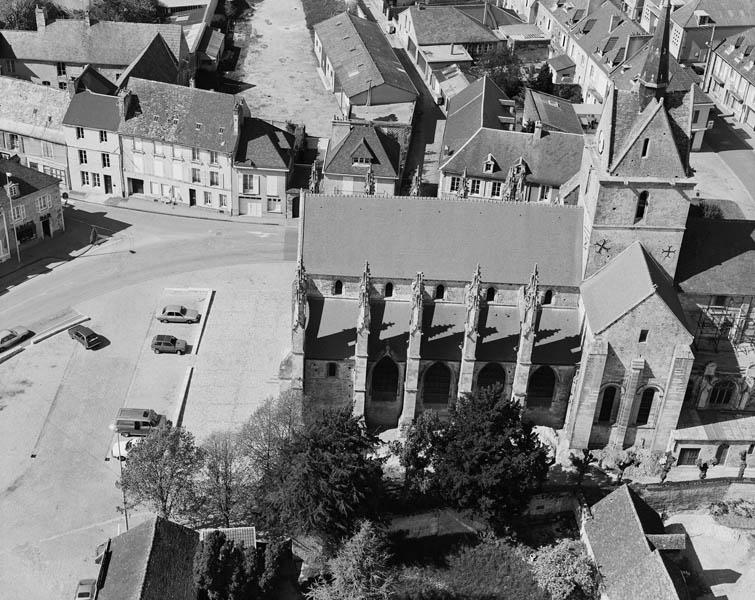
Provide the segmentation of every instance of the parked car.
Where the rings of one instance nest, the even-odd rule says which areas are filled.
[[[79,581],[77,586],[75,598],[77,600],[91,600],[95,598],[96,588],[96,579],[85,579]]]
[[[6,350],[17,344],[32,335],[32,332],[26,328],[21,326],[14,326],[13,328],[0,330],[0,351]]]
[[[126,437],[133,436],[147,436],[153,429],[169,425],[170,423],[165,415],[156,413],[153,409],[129,408],[120,408],[114,422],[110,425],[110,429]]]
[[[184,354],[187,350],[187,344],[186,340],[179,339],[173,336],[167,335],[157,335],[152,339],[151,347],[155,353],[174,353],[180,355]]]
[[[169,305],[164,307],[160,315],[157,317],[160,322],[185,323],[195,323],[199,322],[200,318],[199,312],[181,305]]]
[[[93,348],[101,344],[102,340],[100,336],[89,328],[82,325],[76,325],[68,329],[69,336],[83,345],[87,349]]]
[[[130,452],[143,438],[141,437],[131,437],[128,439],[119,438],[112,447],[111,452],[113,458],[119,459],[125,461],[127,458]]]

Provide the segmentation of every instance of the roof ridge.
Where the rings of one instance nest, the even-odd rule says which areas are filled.
[[[616,169],[618,165],[625,157],[634,144],[649,125],[657,113],[663,106],[663,102],[655,99],[655,105],[647,104],[652,109],[648,112],[647,107],[639,114],[633,123],[626,139],[624,147],[617,157],[614,158],[613,164],[609,166],[608,172],[610,173]],[[644,115],[644,123],[638,126],[637,124],[641,122],[640,118],[647,110],[647,115]],[[635,132],[635,127],[640,127],[638,128]]]
[[[137,598],[139,600],[143,599],[146,584],[147,576],[152,559],[153,553],[153,549],[155,545],[155,539],[157,535],[157,525],[158,521],[161,517],[155,515],[152,526],[152,534],[150,537],[150,541],[143,572],[140,574],[142,575]]]

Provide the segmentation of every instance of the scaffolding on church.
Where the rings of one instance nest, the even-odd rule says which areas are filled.
[[[718,353],[720,341],[724,339],[728,340],[733,347],[741,344],[750,345],[755,344],[755,332],[746,333],[747,304],[735,305],[732,298],[724,299],[717,297],[710,297],[707,306],[701,308],[694,335],[694,345],[696,349],[708,349],[706,342],[710,343],[714,351]]]

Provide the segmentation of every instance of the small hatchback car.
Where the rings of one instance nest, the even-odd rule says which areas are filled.
[[[78,582],[76,593],[75,600],[93,600],[95,596],[96,590],[96,579],[85,579]]]
[[[102,341],[99,335],[87,327],[81,325],[77,325],[68,329],[69,336],[83,345],[87,349],[93,348],[99,345]]]
[[[173,353],[181,355],[187,352],[187,341],[168,335],[156,335],[151,342],[151,347],[155,353]]]
[[[181,305],[167,305],[157,317],[160,322],[185,323],[198,323],[200,319],[199,312]]]

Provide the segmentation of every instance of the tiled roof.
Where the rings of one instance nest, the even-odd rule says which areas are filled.
[[[4,159],[0,159],[0,204],[6,204],[9,200],[5,186],[8,182],[6,176],[7,172],[11,174],[11,182],[19,185],[19,190],[22,197],[44,189],[53,185],[57,185],[60,181],[56,178],[36,170],[21,165],[16,161]]]
[[[577,66],[574,62],[569,56],[565,54],[561,54],[548,59],[548,63],[556,72],[568,69],[574,68]]]
[[[119,102],[123,101],[117,96],[98,94],[86,90],[76,94],[71,100],[63,121],[64,125],[77,126],[108,131],[118,131],[120,117]]]
[[[219,59],[220,50],[223,44],[224,39],[224,35],[220,30],[212,28],[207,28],[204,33],[198,48],[198,52],[200,52],[212,60]]]
[[[678,286],[684,293],[710,295],[751,295],[755,286],[755,221],[703,219],[689,219],[681,247],[675,278]]]
[[[174,84],[178,82],[179,68],[175,59],[162,36],[158,33],[154,38],[123,72],[117,82],[119,89],[125,89],[132,77]]]
[[[98,600],[194,600],[196,596],[193,579],[193,559],[198,540],[198,533],[159,517],[153,517],[111,540],[109,561],[103,584],[97,595]]]
[[[508,106],[503,106],[500,101],[511,102],[504,92],[497,86],[491,78],[486,75],[469,85],[450,100],[448,104],[448,111],[443,140],[443,147],[447,146],[451,152],[455,152],[482,127],[497,129],[501,127],[500,117],[511,118]]]
[[[646,533],[664,533],[663,525],[658,514],[627,486],[623,485],[591,507],[592,518],[586,519],[584,527],[589,545],[606,587],[606,594],[614,600],[687,600],[687,591],[684,582],[675,566],[665,561],[658,551],[652,549],[646,537]]]
[[[87,25],[84,20],[59,20],[48,24],[43,31],[18,31],[4,30],[0,31],[0,38],[5,38],[5,43],[0,44],[0,57],[14,57],[19,59],[113,66],[129,65],[154,38],[157,33],[161,34],[176,59],[184,58],[187,50],[181,25],[173,24],[157,24],[101,21]]]
[[[322,44],[324,52],[331,61],[338,80],[347,96],[352,97],[368,90],[370,86],[375,87],[385,84],[392,87],[417,94],[417,90],[381,30],[378,24],[345,12],[315,25],[314,29]]]
[[[588,278],[581,284],[580,289],[587,319],[594,334],[600,333],[636,306],[655,294],[659,296],[684,327],[686,327],[686,319],[674,287],[673,282],[663,269],[645,250],[640,242],[634,242],[602,268]]]
[[[119,132],[124,135],[154,139],[189,147],[194,147],[226,153],[235,152],[237,133],[233,132],[234,110],[238,99],[233,95],[152,81],[132,77],[127,88],[135,95],[128,117],[120,125]]]
[[[545,8],[560,24],[570,28],[587,14],[588,14],[600,7],[604,0],[572,0],[566,3],[561,0],[541,0],[539,5]]]
[[[491,31],[476,20],[455,7],[451,6],[429,6],[421,8],[413,5],[409,9],[418,45],[430,45],[456,43],[470,43],[499,42],[498,38]]]
[[[429,280],[464,281],[469,279],[477,263],[481,264],[483,280],[493,283],[525,284],[529,279],[533,266],[537,262],[542,286],[577,286],[581,280],[581,237],[583,213],[581,208],[521,203],[459,201],[434,198],[382,196],[335,196],[306,194],[303,204],[303,231],[301,240],[304,264],[311,274],[361,276],[365,259],[369,261],[373,276],[411,280],[421,270]]]
[[[241,127],[235,161],[237,165],[261,168],[288,169],[295,140],[294,135],[267,122],[256,118],[245,118]]]
[[[583,134],[581,123],[574,109],[573,104],[568,101],[558,97],[536,91],[525,87],[525,97],[523,117],[524,121],[541,121],[544,128],[553,131],[559,131],[565,133]]]
[[[399,169],[399,149],[398,142],[371,125],[352,125],[348,134],[334,147],[328,149],[322,171],[327,174],[358,176],[364,176],[368,167],[360,165],[355,167],[353,157],[356,152],[363,151],[372,156],[372,167],[373,173],[376,177],[397,178]]]
[[[714,51],[719,57],[732,66],[734,70],[752,84],[755,85],[755,66],[752,61],[755,61],[755,27],[731,36],[724,40]]]
[[[750,0],[691,0],[672,13],[671,20],[682,27],[698,27],[695,11],[702,10],[708,14],[715,25],[721,27],[755,25],[755,4]]]
[[[483,3],[471,5],[461,5],[455,6],[459,11],[474,19],[479,23],[485,26],[490,29],[496,29],[502,27],[514,25],[521,25],[523,22],[513,10],[499,7],[489,3]]]
[[[67,91],[60,90],[49,86],[42,86],[18,79],[0,76],[0,129],[8,132],[17,133],[40,139],[64,143],[62,131],[62,121],[68,106],[69,98]]]
[[[510,167],[523,157],[530,171],[526,180],[539,184],[558,187],[564,183],[580,169],[584,144],[583,135],[544,131],[540,134],[482,128],[463,146],[454,153],[441,166],[441,170],[447,173],[462,173],[466,167],[469,176],[505,180]],[[488,154],[492,154],[498,167],[492,174],[484,172],[484,167]]]

